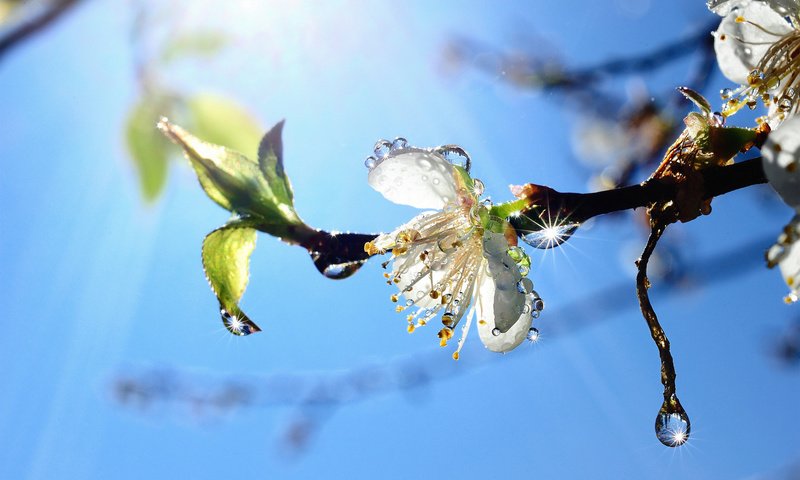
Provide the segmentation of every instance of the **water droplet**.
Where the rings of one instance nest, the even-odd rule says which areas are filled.
[[[493,336],[499,336],[501,332],[499,328],[494,328],[491,332]]]
[[[417,299],[421,299],[424,295],[425,297],[425,292],[421,290],[420,290],[416,292],[415,296]]]
[[[730,98],[732,96],[733,92],[730,88],[725,88],[720,91],[720,95],[722,100],[726,100]]]
[[[533,300],[532,305],[534,310],[538,312],[541,312],[544,308],[544,300],[538,297]]]
[[[517,310],[520,315],[530,314],[532,310],[530,306],[526,303],[520,306]]]
[[[431,170],[432,168],[432,164],[428,159],[424,158],[418,158],[417,163],[422,169],[427,170]]]
[[[392,151],[405,149],[408,145],[408,143],[406,139],[402,137],[396,137],[392,143],[390,148]]]
[[[440,155],[452,164],[461,167],[469,173],[471,166],[471,161],[470,157],[464,149],[457,145],[445,145],[434,148],[434,152]]]
[[[440,181],[438,177],[434,177],[436,178],[433,178],[432,183],[435,185],[439,185],[440,183]]]
[[[406,306],[412,306],[414,303],[414,301],[410,299],[407,299],[405,303]]]
[[[526,294],[531,292],[533,288],[533,282],[527,278],[522,278],[517,284],[517,290],[519,293]]]
[[[421,177],[420,177],[423,182],[427,182],[429,179],[430,178],[426,175],[421,175]]]
[[[535,342],[539,340],[540,333],[538,329],[534,327],[531,327],[528,332],[527,336],[527,340],[531,342]]]
[[[242,313],[239,315],[233,315],[223,308],[221,308],[220,313],[223,324],[228,331],[233,334],[239,336],[246,336],[260,331],[260,328]]]
[[[719,112],[714,112],[712,116],[713,124],[718,127],[724,126],[726,121],[726,117]]]
[[[390,153],[391,149],[392,143],[387,140],[379,140],[374,147],[374,154],[377,159],[381,159]]]
[[[531,315],[532,319],[536,319],[539,318],[541,312],[538,310],[534,310],[536,309],[532,310]]]
[[[655,426],[656,434],[659,441],[666,446],[671,447],[677,447],[682,445],[688,441],[690,434],[690,422],[685,412],[676,412],[670,413],[663,411],[657,415]]]
[[[778,106],[779,110],[783,112],[787,112],[791,109],[793,105],[793,101],[792,100],[789,96],[785,95],[778,100]]]
[[[364,163],[367,168],[371,170],[377,165],[377,160],[374,156],[371,156],[367,157]]]
[[[568,240],[579,227],[578,223],[572,223],[544,228],[540,230],[533,231],[522,236],[522,240],[533,247],[539,249],[549,249],[560,245]]]
[[[476,196],[480,196],[484,193],[485,187],[482,181],[476,178],[474,179],[473,180],[473,191]]]

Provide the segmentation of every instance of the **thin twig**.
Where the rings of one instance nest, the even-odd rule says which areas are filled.
[[[50,6],[37,15],[23,22],[1,37],[0,38],[0,59],[12,49],[46,28],[52,24],[79,3],[79,0],[54,0]]]

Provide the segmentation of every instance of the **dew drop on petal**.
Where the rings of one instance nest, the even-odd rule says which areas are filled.
[[[440,155],[449,162],[454,165],[461,167],[468,172],[470,171],[471,163],[470,157],[464,149],[457,145],[445,145],[434,148],[434,152]]]
[[[535,311],[540,312],[544,309],[544,302],[542,298],[537,297],[532,301],[532,306]]]
[[[367,157],[364,163],[366,167],[370,170],[372,170],[377,164],[377,160],[374,156],[370,156],[368,157]]]
[[[499,328],[494,328],[491,332],[493,336],[499,336],[501,332]]]
[[[388,155],[391,150],[392,143],[387,140],[379,140],[374,147],[374,154],[376,158],[381,159],[387,155]]]
[[[517,290],[519,293],[526,294],[530,293],[533,289],[533,282],[528,278],[522,278],[517,284]]]
[[[690,423],[688,417],[685,412],[675,413],[660,412],[657,417],[655,425],[656,435],[659,441],[666,446],[671,447],[677,447],[683,445],[688,441],[690,434]]]
[[[408,145],[408,143],[406,139],[402,137],[398,137],[396,138],[395,138],[390,147],[392,151],[405,149]]]

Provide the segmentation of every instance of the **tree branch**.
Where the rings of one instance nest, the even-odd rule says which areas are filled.
[[[53,23],[60,18],[73,7],[79,3],[79,0],[54,0],[50,6],[43,9],[42,11],[23,21],[0,38],[0,59],[12,49]]]
[[[656,202],[674,199],[677,189],[677,184],[664,180],[648,180],[641,184],[593,193],[563,193],[546,186],[528,184],[523,187],[523,194],[532,202],[529,212],[540,218],[560,219],[569,223],[580,223],[596,216],[624,210],[647,206]],[[705,190],[704,199],[712,198],[735,190],[767,182],[763,171],[761,157],[735,163],[729,166],[709,168],[702,171]],[[529,223],[537,220],[529,214],[509,220],[520,232],[541,229]]]

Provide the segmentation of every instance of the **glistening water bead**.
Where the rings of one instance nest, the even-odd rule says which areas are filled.
[[[576,223],[549,226],[526,234],[521,237],[524,242],[533,247],[539,249],[549,249],[560,245],[568,240],[578,228],[580,224]]]
[[[683,445],[688,441],[690,434],[690,423],[688,417],[685,412],[675,413],[660,412],[657,417],[655,425],[656,435],[659,441],[666,446],[671,447],[677,447]]]

